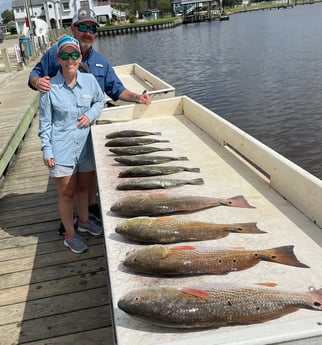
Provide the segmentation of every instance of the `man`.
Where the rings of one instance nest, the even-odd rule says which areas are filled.
[[[101,88],[109,97],[115,101],[119,99],[125,101],[149,105],[151,102],[150,96],[146,93],[139,95],[126,89],[107,60],[99,53],[92,48],[92,44],[96,38],[96,33],[98,25],[97,19],[95,14],[90,8],[82,8],[75,12],[72,22],[71,30],[75,39],[79,41],[81,49],[82,57],[81,69],[94,75]],[[42,92],[48,92],[51,88],[50,78],[56,75],[60,67],[57,60],[57,46],[55,45],[48,50],[30,73],[28,84],[32,89]],[[96,177],[93,182],[93,188],[91,188],[89,198],[89,213],[100,219],[100,211],[96,199]],[[64,234],[64,229],[62,224],[59,233]]]

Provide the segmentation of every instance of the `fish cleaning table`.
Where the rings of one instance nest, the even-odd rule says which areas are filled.
[[[307,291],[309,287],[322,288],[321,252],[322,236],[321,229],[315,223],[322,225],[320,212],[322,196],[321,181],[306,172],[220,117],[192,100],[185,96],[153,102],[150,106],[136,105],[123,106],[104,110],[100,118],[116,121],[110,124],[92,126],[92,133],[105,238],[112,308],[114,316],[115,343],[119,345],[175,345],[228,344],[232,345],[273,344],[322,344],[322,312],[302,309],[278,319],[259,324],[223,327],[215,329],[195,330],[180,330],[155,326],[132,318],[117,307],[118,299],[132,289],[147,286],[179,286],[219,282],[249,285],[264,282],[278,283],[276,288],[294,291]],[[123,180],[117,175],[129,167],[116,162],[106,143],[105,134],[127,129],[161,132],[160,139],[168,139],[170,143],[157,143],[152,146],[171,147],[174,151],[153,153],[153,155],[186,156],[189,161],[176,161],[163,164],[200,168],[200,173],[184,172],[164,177],[189,179],[202,177],[205,183],[201,185],[189,185],[161,191],[170,194],[207,196],[225,198],[241,195],[255,208],[235,208],[220,206],[192,213],[174,215],[178,218],[220,223],[257,222],[258,228],[268,233],[262,234],[230,234],[222,239],[188,243],[197,246],[240,247],[247,249],[266,249],[286,245],[294,245],[294,251],[298,259],[311,268],[299,268],[263,261],[249,269],[222,275],[208,275],[176,277],[149,276],[132,273],[123,266],[122,262],[129,251],[145,245],[128,241],[114,231],[116,226],[125,219],[111,212],[110,207],[115,201],[130,194],[160,192],[160,190],[142,191],[119,191],[114,188]]]

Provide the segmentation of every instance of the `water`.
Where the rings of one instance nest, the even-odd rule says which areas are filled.
[[[318,4],[297,6],[291,9],[269,10],[232,15],[229,21],[220,22],[216,21],[183,25],[173,29],[116,36],[98,37],[94,46],[114,65],[137,63],[176,88],[176,95],[187,95],[210,109],[321,179],[322,145],[322,19],[322,3]]]

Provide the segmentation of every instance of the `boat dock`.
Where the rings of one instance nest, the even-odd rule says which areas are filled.
[[[89,251],[81,255],[74,255],[63,246],[63,237],[58,235],[56,230],[60,223],[57,205],[57,196],[55,187],[48,177],[48,172],[42,161],[42,156],[38,134],[38,118],[37,114],[38,94],[27,87],[27,79],[32,66],[11,75],[2,75],[0,90],[0,157],[2,177],[0,188],[0,321],[0,345],[16,344],[43,345],[55,344],[64,345],[113,344],[112,320],[110,307],[104,238],[84,237],[89,247]]]

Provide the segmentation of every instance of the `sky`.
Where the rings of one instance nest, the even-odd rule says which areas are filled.
[[[4,10],[8,9],[11,9],[12,7],[12,0],[0,0],[0,15]],[[1,21],[1,16],[0,19]]]

